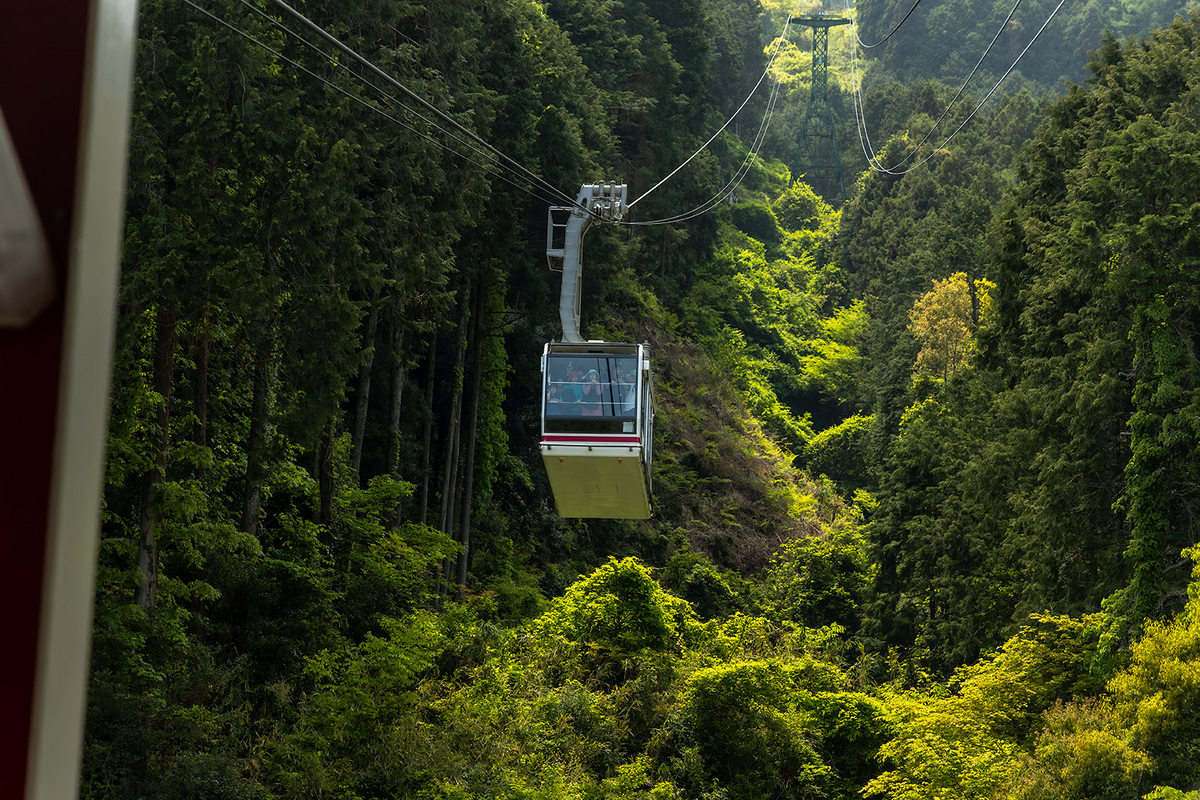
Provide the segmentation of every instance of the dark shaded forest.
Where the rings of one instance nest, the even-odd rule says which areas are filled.
[[[1200,576],[1194,516],[1200,496],[1200,13],[1160,1],[1064,6],[993,98],[967,117],[1056,8],[1047,2],[982,9],[958,0],[921,5],[887,45],[842,64],[852,40],[831,35],[830,99],[849,181],[847,198],[819,197],[807,183],[797,141],[810,91],[811,33],[797,33],[771,68],[779,103],[762,88],[707,150],[659,187],[752,93],[791,9],[774,0],[317,0],[299,10],[438,110],[439,117],[268,2],[145,0],[142,6],[82,797],[216,800],[438,798],[729,800],[800,798],[1176,799],[1200,797]],[[736,194],[693,220],[594,228],[587,239],[582,332],[591,339],[650,343],[657,390],[653,518],[644,521],[560,519],[538,453],[541,348],[558,336],[558,280],[545,263],[546,207],[588,182],[628,183],[635,222],[669,220],[737,183]],[[911,7],[860,0],[861,38],[878,42]],[[881,164],[924,162],[912,171],[868,170],[854,115],[857,101]],[[452,119],[539,177],[528,181],[452,126]],[[998,48],[960,100],[949,105],[996,29]],[[757,155],[751,145],[763,116],[771,122]]]

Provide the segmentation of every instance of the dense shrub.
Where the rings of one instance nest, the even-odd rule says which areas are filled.
[[[733,221],[736,227],[744,233],[765,244],[776,244],[780,242],[782,237],[779,225],[770,206],[762,202],[752,201],[733,205],[732,213]]]

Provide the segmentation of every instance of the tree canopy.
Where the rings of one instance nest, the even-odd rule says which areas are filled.
[[[882,161],[929,159],[904,175],[872,171],[845,147],[854,190],[844,204],[813,192],[796,161],[795,138],[808,101],[807,43],[795,38],[769,76],[781,78],[770,128],[754,151],[765,91],[687,167],[646,194],[698,149],[759,81],[789,8],[775,0],[457,0],[307,4],[302,12],[447,116],[427,116],[371,87],[352,59],[304,44],[272,10],[226,0],[203,4],[228,27],[184,4],[147,0],[141,8],[126,228],[81,795],[90,798],[477,798],[727,800],[774,798],[1186,798],[1197,791],[1200,570],[1196,565],[1200,220],[1200,14],[1155,1],[1065,8],[1009,85],[948,144],[923,140],[1009,7],[974,8],[949,0],[916,10],[890,50],[868,51],[861,81],[835,59],[830,99],[843,145],[857,143],[854,88]],[[455,120],[570,197],[582,183],[622,181],[640,201],[624,226],[595,225],[586,250],[585,338],[649,343],[656,386],[654,514],[648,521],[560,519],[539,459],[539,352],[557,333],[557,281],[544,265],[547,193],[450,133]],[[983,72],[996,75],[1053,8],[1040,1],[1012,16]],[[905,10],[866,0],[857,9],[865,41],[886,34]],[[693,221],[673,217],[716,196],[722,200]],[[960,101],[943,124],[965,123],[971,105]]]

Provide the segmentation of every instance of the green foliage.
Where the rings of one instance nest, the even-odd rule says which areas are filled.
[[[1170,787],[1160,787],[1155,788],[1152,792],[1144,796],[1148,800],[1198,800],[1200,797],[1200,790],[1188,792],[1184,792]]]
[[[862,299],[870,322],[858,348],[867,362],[861,382],[858,408],[875,412],[883,431],[894,436],[903,409],[919,398],[912,390],[912,368],[920,347],[910,331],[908,313],[917,298],[929,290],[932,283],[958,272],[988,278],[989,226],[1012,174],[1010,164],[1033,132],[1038,116],[1033,100],[1020,93],[986,116],[965,127],[949,152],[898,178],[870,171],[861,176],[858,193],[841,212],[837,257],[844,281],[854,297]],[[917,145],[899,133],[930,126],[950,99],[944,86],[918,81],[888,84],[865,90],[864,104],[875,109],[879,126],[896,140],[879,149],[883,160],[891,165]],[[957,125],[952,120],[966,111],[953,111],[942,124]],[[933,142],[913,157],[932,156]]]
[[[781,401],[769,377],[782,371],[782,366],[772,358],[770,353],[763,353],[764,358],[747,357],[748,347],[741,332],[730,328],[725,328],[720,336],[709,340],[709,348],[717,365],[728,370],[731,381],[741,392],[750,408],[767,429],[778,438],[783,445],[792,451],[800,451],[812,435],[811,422],[806,418],[799,418]]]
[[[838,686],[835,671],[817,664],[792,663],[783,665],[766,661],[736,662],[695,671],[684,685],[679,710],[706,774],[716,778],[735,798],[788,795],[799,796],[819,792],[832,781],[832,772],[814,749],[809,726],[804,724],[806,700],[815,692],[829,692]]]
[[[838,424],[815,435],[807,442],[803,451],[803,459],[806,469],[816,475],[825,475],[833,479],[840,485],[851,490],[869,485],[867,450],[868,437],[874,425],[874,417],[870,415],[854,415]]]
[[[335,548],[335,558],[344,559],[341,582],[341,609],[348,619],[355,620],[351,632],[356,639],[367,631],[379,616],[394,616],[427,604],[433,597],[434,571],[441,561],[456,553],[458,548],[448,536],[428,526],[417,523],[405,523],[389,529],[387,518],[400,499],[409,495],[414,487],[385,476],[376,476],[370,480],[366,489],[345,486],[335,499],[343,534]]]
[[[881,484],[880,501],[869,528],[871,559],[877,566],[865,632],[878,641],[873,646],[911,648],[920,651],[924,667],[948,675],[955,666],[975,660],[985,648],[997,646],[1014,628],[1001,627],[1012,624],[1016,603],[1014,584],[1018,581],[991,538],[1000,517],[988,502],[988,492],[996,489],[997,468],[968,471],[963,465],[987,443],[989,420],[930,398],[907,408]],[[969,394],[962,398],[964,405],[978,396]]]
[[[419,774],[374,754],[373,745],[365,745],[366,758],[341,761],[343,775],[379,775],[373,784],[356,777],[354,785],[429,797],[686,797],[713,791],[733,797],[757,796],[758,788],[777,786],[785,797],[801,797],[817,786],[829,797],[853,798],[856,779],[873,773],[869,755],[882,739],[878,705],[867,696],[847,691],[844,673],[819,654],[836,647],[836,633],[779,626],[764,618],[736,615],[720,625],[711,622],[702,638],[663,650],[648,648],[627,651],[620,666],[622,681],[606,680],[602,670],[564,678],[563,662],[571,658],[560,633],[568,606],[599,608],[607,599],[602,587],[621,575],[652,597],[656,594],[643,567],[615,561],[569,588],[562,601],[539,621],[520,630],[497,631],[458,611],[443,617],[443,665],[453,652],[455,667],[427,677],[412,693],[402,684],[395,688],[401,699],[386,709],[369,698],[358,700],[365,708],[380,710],[380,719],[360,717],[366,736],[391,713],[391,728],[380,734],[426,771]],[[314,711],[339,697],[353,698],[376,680],[355,670],[326,670]],[[736,723],[736,752],[730,754],[730,722]],[[584,603],[585,594],[602,602]],[[736,775],[737,756],[745,756]]]
[[[955,374],[964,367],[975,351],[975,336],[979,328],[987,324],[993,316],[990,290],[996,285],[983,279],[971,281],[965,273],[959,272],[942,281],[934,281],[932,290],[918,298],[909,313],[910,329],[921,343],[914,371],[919,375],[930,375],[946,379]]]
[[[833,210],[824,200],[815,194],[810,186],[802,181],[797,180],[772,203],[772,209],[779,225],[786,231],[793,233],[804,231],[815,231],[822,227],[833,215]]]
[[[1090,671],[1091,659],[1096,647],[1097,615],[1082,618],[1056,617],[1044,615],[1031,615],[1030,621],[995,654],[957,672],[953,681],[960,686],[959,698],[977,718],[984,719],[996,735],[1026,745],[1038,728],[1041,714],[1056,702],[1096,693],[1100,688]]]
[[[926,14],[913,14],[889,46],[876,51],[881,63],[900,80],[937,78],[947,85],[957,85],[968,77],[986,45],[1001,30],[996,44],[997,54],[987,59],[975,79],[983,86],[991,86],[1033,37],[1041,23],[1056,9],[1054,3],[1040,1],[1023,7],[1006,26],[1001,27],[1012,6],[1000,4],[985,6],[952,1]],[[1054,21],[1060,37],[1048,42],[1044,33],[1001,89],[1026,85],[1040,93],[1061,91],[1064,80],[1081,80],[1089,52],[1098,47],[1103,32],[1112,31],[1123,37],[1145,35],[1152,27],[1166,25],[1183,7],[1179,3],[1133,0],[1062,8]],[[874,0],[868,0],[858,7],[863,42],[877,42],[897,24],[907,9]]]
[[[1094,647],[1094,631],[1088,621],[1061,617],[1037,616],[996,654],[956,673],[957,693],[913,691],[884,694],[885,714],[898,733],[878,751],[893,767],[867,785],[864,793],[899,798],[934,798],[948,795],[967,798],[992,798],[1020,768],[1023,747],[1040,728],[1041,714],[1056,702],[1095,689],[1088,672]]]
[[[650,745],[650,752],[663,762],[663,770],[675,784],[694,794],[707,790],[727,792],[732,798],[821,796],[847,798],[857,795],[856,787],[863,778],[875,774],[871,756],[884,738],[879,705],[868,696],[845,691],[845,676],[833,665],[799,653],[768,657],[739,657],[715,665],[694,670],[682,681],[674,710]],[[765,633],[762,619],[737,617],[725,629],[744,643],[741,652],[748,655],[762,646],[755,634]]]
[[[673,555],[664,567],[660,579],[664,587],[689,603],[700,618],[705,619],[727,616],[734,608],[736,601],[734,590],[730,587],[730,580],[738,578],[736,574],[724,575],[705,557],[685,548]]]
[[[869,324],[869,319],[863,301],[856,301],[848,307],[840,309],[820,323],[821,335],[807,343],[813,353],[800,357],[800,379],[806,387],[819,391],[821,395],[843,407],[852,407],[859,396],[859,383],[863,360],[860,348]]]
[[[1013,780],[1003,796],[1012,800],[1121,800],[1138,797],[1137,784],[1148,763],[1144,754],[1129,745],[1128,739],[1111,728],[1109,711],[1103,702],[1092,700],[1068,705],[1057,705],[1046,711],[1044,725],[1032,753],[1024,759],[1019,774]]]
[[[1194,138],[1186,110],[1195,102],[1183,76],[1195,73],[1196,21],[1194,16],[1155,34],[1141,46],[1122,47],[1108,39],[1092,61],[1094,90],[1077,89],[1056,108],[1053,125],[1039,135],[1031,150],[1030,170],[1053,162],[1061,178],[1049,180],[1031,172],[1006,223],[1005,258],[1013,267],[998,280],[999,348],[1006,349],[1011,371],[1021,371],[1028,392],[1065,399],[1061,408],[1043,401],[1047,432],[1068,406],[1081,409],[1070,421],[1070,444],[1052,448],[1077,463],[1076,473],[1102,476],[1087,505],[1092,529],[1115,531],[1131,572],[1127,608],[1131,629],[1167,611],[1166,599],[1181,580],[1165,581],[1161,565],[1189,541],[1181,534],[1190,524],[1191,495],[1171,478],[1193,471],[1189,433],[1195,368],[1181,354],[1189,348],[1196,307],[1193,282],[1179,271],[1196,258],[1192,194],[1174,195],[1174,187],[1195,186],[1200,173],[1187,140]],[[1085,414],[1092,417],[1090,429],[1122,438],[1120,447],[1107,447],[1074,425]],[[1048,247],[1022,268],[1013,259],[1018,252],[1035,252]],[[1044,228],[1048,215],[1056,220],[1057,237]],[[1114,83],[1130,88],[1101,89]]]
[[[732,209],[732,219],[734,224],[740,231],[765,244],[778,244],[781,239],[781,233],[778,222],[772,209],[764,203],[751,201],[735,204]]]
[[[698,270],[697,279],[682,304],[682,315],[689,321],[687,326],[735,380],[757,416],[779,440],[796,453],[810,434],[803,420],[819,391],[837,402],[840,393],[853,391],[850,376],[855,367],[852,349],[855,321],[840,313],[824,325],[819,319],[827,288],[837,281],[837,270],[827,265],[824,249],[835,232],[837,215],[824,205],[815,208],[814,230],[786,234],[782,240],[771,211],[756,200],[733,206],[734,222],[750,235],[728,231],[714,261]],[[782,191],[785,198],[799,193],[794,189]]]
[[[393,793],[405,789],[404,753],[408,729],[397,724],[417,698],[414,692],[419,675],[430,667],[446,636],[436,617],[428,612],[417,612],[403,619],[381,619],[384,636],[368,635],[361,644],[336,651],[322,651],[308,660],[305,672],[315,688],[298,707],[299,722],[276,741],[266,757],[269,780],[288,796],[300,798],[324,797],[334,792]]]
[[[1131,646],[1128,664],[1108,682],[1108,696],[1101,700],[1084,700],[1068,705],[1057,705],[1048,710],[1034,749],[1005,796],[1013,798],[1126,798],[1143,796],[1146,786],[1161,784],[1145,797],[1182,797],[1186,794],[1170,786],[1193,785],[1196,779],[1196,746],[1200,739],[1191,710],[1197,701],[1195,667],[1198,658],[1197,613],[1200,603],[1200,569],[1195,570],[1189,589],[1189,599],[1184,611],[1168,624],[1155,623],[1148,625],[1141,640]]]
[[[537,635],[552,640],[559,639],[604,659],[621,659],[644,650],[677,651],[686,643],[694,642],[700,634],[700,626],[688,604],[664,592],[645,566],[633,558],[619,560],[611,559],[586,578],[571,586],[563,597],[555,601],[536,623]]]
[[[1187,358],[1194,328],[1193,282],[1181,276],[1196,259],[1191,194],[1173,194],[1197,181],[1186,112],[1195,102],[1186,75],[1195,75],[1196,20],[1181,20],[1137,46],[1106,40],[1090,65],[1096,77],[1054,105],[1014,178],[1012,198],[988,229],[990,179],[974,178],[971,187],[907,175],[898,180],[868,177],[842,221],[851,225],[844,254],[867,299],[872,323],[863,350],[868,364],[865,390],[879,430],[869,441],[882,470],[879,511],[871,525],[873,556],[879,563],[875,601],[866,630],[883,645],[925,648],[924,663],[941,672],[974,659],[1028,613],[1048,608],[1057,613],[1094,611],[1105,598],[1122,619],[1112,621],[1110,645],[1136,635],[1143,619],[1165,617],[1180,607],[1182,572],[1164,569],[1189,540],[1192,495],[1175,477],[1192,474],[1194,366]],[[953,349],[909,339],[907,310],[934,281],[948,291],[957,273],[991,279],[995,320],[976,329],[977,357],[963,368]],[[989,124],[1005,138],[1019,129],[1016,99]],[[944,381],[910,381],[911,365],[921,360]],[[959,281],[954,319],[967,319],[967,285]],[[958,342],[972,343],[958,324]]]
[[[536,459],[536,351],[555,332],[553,290],[536,243],[545,209],[491,179],[484,168],[388,122],[183,6],[149,0],[143,9],[82,795],[91,798],[683,798],[1030,797],[1178,797],[1197,780],[1196,581],[1185,606],[1177,552],[1190,537],[1198,475],[1196,375],[1196,19],[1180,20],[1142,45],[1104,39],[1091,65],[1096,78],[1047,110],[1045,128],[1016,168],[1012,159],[1040,117],[1028,94],[1017,93],[939,150],[918,143],[950,96],[936,83],[891,84],[877,65],[867,74],[868,124],[888,132],[883,156],[934,158],[906,176],[866,174],[845,211],[835,211],[776,159],[752,158],[736,202],[686,224],[594,232],[589,242],[589,331],[652,345],[658,388],[654,521],[566,523],[552,514]],[[762,70],[762,30],[778,30],[784,5],[730,0],[355,2],[312,10],[319,23],[558,187],[619,178],[642,192],[680,163]],[[638,208],[644,219],[668,216],[727,185],[749,149],[729,132]],[[233,2],[212,9],[352,92],[360,86]],[[461,343],[446,332],[469,285],[482,337]],[[806,94],[803,42],[776,67],[788,92]],[[765,146],[791,157],[798,104],[791,104]],[[1153,2],[1120,5],[1118,31],[1163,16]],[[470,567],[462,605],[444,591],[460,551]],[[964,31],[974,23],[945,16],[952,3],[924,20],[930,31]],[[1071,30],[1090,36],[1101,18],[1093,5],[1070,17]],[[465,510],[473,520],[470,550],[454,539]],[[885,671],[919,689],[870,688]],[[912,53],[898,47],[888,69],[905,76]],[[478,423],[474,461],[462,451],[474,416]],[[863,2],[863,22],[880,26],[879,5]],[[1104,701],[1095,676],[1115,672]],[[455,399],[479,375],[479,395]]]
[[[811,628],[821,628],[827,625],[836,625],[849,632],[855,632],[859,625],[862,605],[869,580],[869,567],[866,557],[866,542],[861,530],[853,525],[823,535],[790,540],[783,545],[773,558],[770,566],[763,576],[759,602],[772,619],[789,619]]]
[[[953,702],[920,696],[895,695],[885,698],[886,717],[900,734],[879,749],[879,756],[888,760],[893,768],[868,783],[864,789],[865,796],[884,796],[898,800],[931,799],[950,795],[963,798],[988,798],[1001,786],[1015,766],[1019,751],[1015,744],[998,739],[974,718],[965,718]]]
[[[1113,714],[1116,722],[1129,732],[1131,744],[1154,758],[1154,782],[1188,785],[1200,779],[1200,722],[1193,711],[1200,702],[1200,675],[1196,672],[1200,658],[1200,566],[1195,566],[1188,590],[1188,601],[1183,611],[1169,622],[1148,624],[1140,640],[1130,647],[1130,664],[1108,684],[1113,697]],[[1198,554],[1194,547],[1184,555],[1194,560]]]
[[[661,368],[656,429],[655,495],[658,515],[673,534],[685,536],[691,548],[723,569],[734,569],[744,575],[764,567],[780,540],[813,533],[821,523],[817,516],[832,521],[843,507],[835,492],[827,492],[792,467],[793,456],[777,444],[747,407],[744,396],[730,380],[728,372],[696,346],[659,335],[656,359]],[[664,526],[654,526],[654,535],[661,536]],[[738,355],[731,350],[727,355],[732,360]]]

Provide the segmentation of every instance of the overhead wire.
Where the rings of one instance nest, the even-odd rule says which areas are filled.
[[[780,76],[776,74],[758,130],[745,158],[728,183],[714,195],[689,211],[661,219],[642,221],[617,221],[617,224],[629,226],[651,226],[676,223],[690,220],[707,213],[732,195],[748,173],[764,140],[778,100],[780,82]],[[716,139],[718,135],[728,127],[758,90],[774,64],[786,39],[793,16],[789,15],[764,72],[742,104],[710,139],[678,167],[651,189],[655,189],[677,173]]]
[[[428,126],[436,130],[448,139],[458,143],[480,156],[494,155],[499,152],[484,142],[485,150],[413,109],[362,75],[354,72],[343,62],[334,58],[304,37],[288,28],[276,19],[246,0],[238,0],[241,4],[262,17],[275,27],[299,41],[329,62],[340,68],[395,106],[416,117]],[[506,170],[502,158],[511,161],[527,174],[521,174],[509,169],[509,173],[521,180],[529,180],[546,191],[556,196],[556,201],[565,199],[573,205],[575,200],[500,152],[499,167]],[[444,148],[450,152],[465,158],[472,164],[518,188],[525,188],[489,169],[478,162],[451,148]],[[539,194],[528,192],[531,196],[549,203],[554,202]],[[459,125],[475,138],[473,133]],[[442,144],[429,137],[435,144]]]
[[[556,199],[592,214],[596,213],[580,206],[575,200],[500,151],[412,91],[281,0],[272,1],[344,53],[469,137],[471,141],[466,141],[392,95],[299,34],[245,0],[238,1],[290,37],[295,39],[375,92],[387,102],[418,118],[429,127],[480,156],[493,155],[499,162],[496,166],[523,180],[528,180],[546,192],[553,193]],[[181,1],[346,97],[470,163],[489,174],[551,205],[555,203],[545,196],[520,185],[504,175],[409,124],[385,112],[314,72],[248,33],[190,0]],[[620,223],[634,225],[655,225],[688,220],[707,212],[729,196],[745,177],[763,139],[776,103],[779,81],[778,76],[774,82],[768,108],[748,155],[736,172],[734,179],[715,196],[694,209],[662,220]],[[725,124],[701,147],[653,188],[658,188],[708,147],[732,122],[757,92],[782,49],[791,20],[790,15],[767,67],[746,99]]]
[[[423,139],[538,200],[553,206],[565,197],[572,206],[576,205],[574,198],[569,197],[552,185],[539,178],[537,182],[530,181],[527,176],[507,167],[502,162],[491,165],[483,163],[460,151],[413,125],[392,115],[332,82],[233,24],[190,0],[181,0],[187,5],[354,102],[396,124]],[[465,147],[479,156],[490,156],[499,153],[484,141],[485,150],[447,130],[356,73],[305,39],[260,10],[242,0],[243,4],[263,16],[275,26],[308,46],[328,61],[344,69],[353,77],[376,92],[389,103],[416,117],[447,138]],[[542,192],[536,191],[517,181],[527,181],[538,187]],[[468,130],[455,122],[457,129]],[[554,200],[545,196],[552,193]]]
[[[851,65],[852,101],[855,115],[856,129],[862,152],[871,169],[882,172],[886,169],[881,164],[871,142],[865,119],[865,104],[862,91],[862,77],[859,72],[859,61],[857,48],[851,47]],[[851,27],[856,40],[860,40],[857,31],[857,13],[851,13]],[[844,0],[844,6],[849,12],[851,0]]]
[[[690,220],[707,213],[734,194],[748,173],[758,155],[758,151],[763,141],[777,102],[779,82],[778,78],[774,84],[758,131],[748,150],[747,154],[730,180],[712,197],[690,210],[673,216],[654,220],[617,222],[620,224],[632,226],[651,226],[676,223]]]
[[[733,194],[747,175],[767,132],[778,99],[780,79],[777,75],[775,80],[758,130],[745,158],[728,183],[712,197],[687,212],[661,219],[645,221],[628,221],[617,223],[629,226],[650,226],[676,223],[690,220],[710,211]]]
[[[345,72],[382,97],[387,103],[422,121],[425,125],[478,156],[495,158],[493,164],[484,164],[337,85],[190,0],[184,3],[362,106],[460,158],[486,173],[552,206],[557,200],[594,215],[593,211],[578,204],[575,199],[507,155],[387,73],[282,0],[270,0],[273,4],[402,94],[452,127],[450,131],[376,84],[246,0],[238,1]],[[863,153],[873,170],[900,176],[926,163],[933,154],[903,170],[897,170],[926,143],[964,91],[1022,1],[1018,1],[962,86],[922,141],[904,159],[888,168],[882,166],[866,128],[866,112],[858,71],[857,50],[852,51],[852,81],[856,124]],[[747,155],[725,187],[693,209],[666,218],[638,222],[622,221],[618,224],[641,226],[668,224],[690,220],[711,210],[730,196],[745,177],[765,137],[777,101],[780,81],[777,75],[758,131]],[[765,70],[736,112],[696,151],[640,197],[627,205],[631,208],[676,175],[719,137],[746,107],[772,69],[785,41],[792,19],[790,14]],[[1066,1],[1061,1],[1016,59],[978,105],[938,149],[944,148],[990,99]],[[884,39],[872,46],[862,42],[852,13],[854,37],[865,48],[875,47],[891,38],[921,2],[917,1]],[[519,182],[528,182],[537,192]]]
[[[855,37],[859,45],[867,49],[872,49],[886,43],[899,29],[904,24],[919,5],[922,0],[915,0],[914,4],[899,22],[894,26],[892,30],[877,43],[869,45],[862,41],[857,32],[857,24],[853,25]]]
[[[551,200],[514,181],[509,177],[488,165],[475,160],[465,154],[447,146],[436,138],[359,97],[319,75],[243,30],[190,0],[182,0],[182,2],[299,70],[370,111],[402,127],[421,138],[476,167],[485,173],[506,183],[538,200],[551,204],[558,200]],[[411,114],[412,110],[400,105]]]
[[[632,207],[649,195],[675,175],[715,141],[718,136],[727,128],[746,106],[760,87],[764,79],[768,76],[786,38],[792,18],[790,13],[780,36],[776,42],[776,46],[762,74],[741,105],[717,131],[699,148],[666,176],[628,205]]]
[[[242,5],[268,22],[286,35],[295,39],[319,55],[324,60],[343,70],[352,77],[371,89],[392,105],[397,106],[416,117],[428,126],[435,129],[451,140],[458,142],[479,155],[491,155],[490,153],[453,132],[442,127],[426,116],[408,106],[361,74],[356,73],[340,60],[334,58],[307,39],[285,26],[278,20],[246,0],[238,0]]]
[[[861,110],[860,106],[862,99],[862,80],[858,70],[858,53],[857,48],[851,46],[851,81],[852,89],[851,94],[855,117],[856,131],[863,154],[867,161],[869,166],[874,167],[873,149],[869,154],[868,146],[864,140],[864,130],[865,126],[861,121],[864,115]],[[856,26],[855,19],[852,15],[852,29]],[[849,0],[845,0],[847,10],[849,10]]]
[[[873,170],[883,173],[898,176],[906,174],[925,164],[956,137],[959,132],[969,123],[1013,71],[1065,3],[1067,0],[1061,0],[1005,72],[957,128],[929,155],[904,170],[895,169],[916,153],[916,148],[900,162],[890,167],[882,166],[874,149],[866,126],[865,105],[862,95],[861,84],[858,78],[856,54],[852,55],[854,73],[852,79],[855,85],[854,98],[856,121],[863,152]],[[1003,25],[984,53],[984,58],[995,43],[1003,29]],[[968,82],[978,69],[983,60],[983,56],[967,80]],[[956,101],[966,86],[965,81],[952,103]],[[949,109],[949,105],[937,122],[941,123]],[[1017,10],[1015,5],[1008,18]],[[928,134],[921,144],[929,140]],[[1017,0],[1018,6],[1022,0]]]
[[[394,78],[282,0],[270,0],[273,4],[288,14],[332,45],[358,62],[374,74],[438,117],[458,130],[510,167],[525,175],[536,184],[565,199],[569,205],[576,205],[575,197],[568,195],[487,142],[472,131]]]
[[[900,161],[891,166],[888,170],[895,170],[914,156],[926,142],[930,139],[962,95],[986,58],[1004,31],[1023,0],[1017,0],[996,32],[993,38],[970,73],[959,88],[954,96],[946,105],[941,114],[917,145]]]
[[[862,152],[871,169],[880,172],[886,172],[887,168],[882,166],[871,142],[865,119],[865,103],[862,91],[862,77],[859,73],[858,62],[858,53],[856,49],[851,47],[851,65],[852,101],[855,115],[856,129]],[[851,13],[851,27],[856,40],[861,41],[857,33],[857,14]],[[850,12],[850,0],[844,0],[844,8]]]

